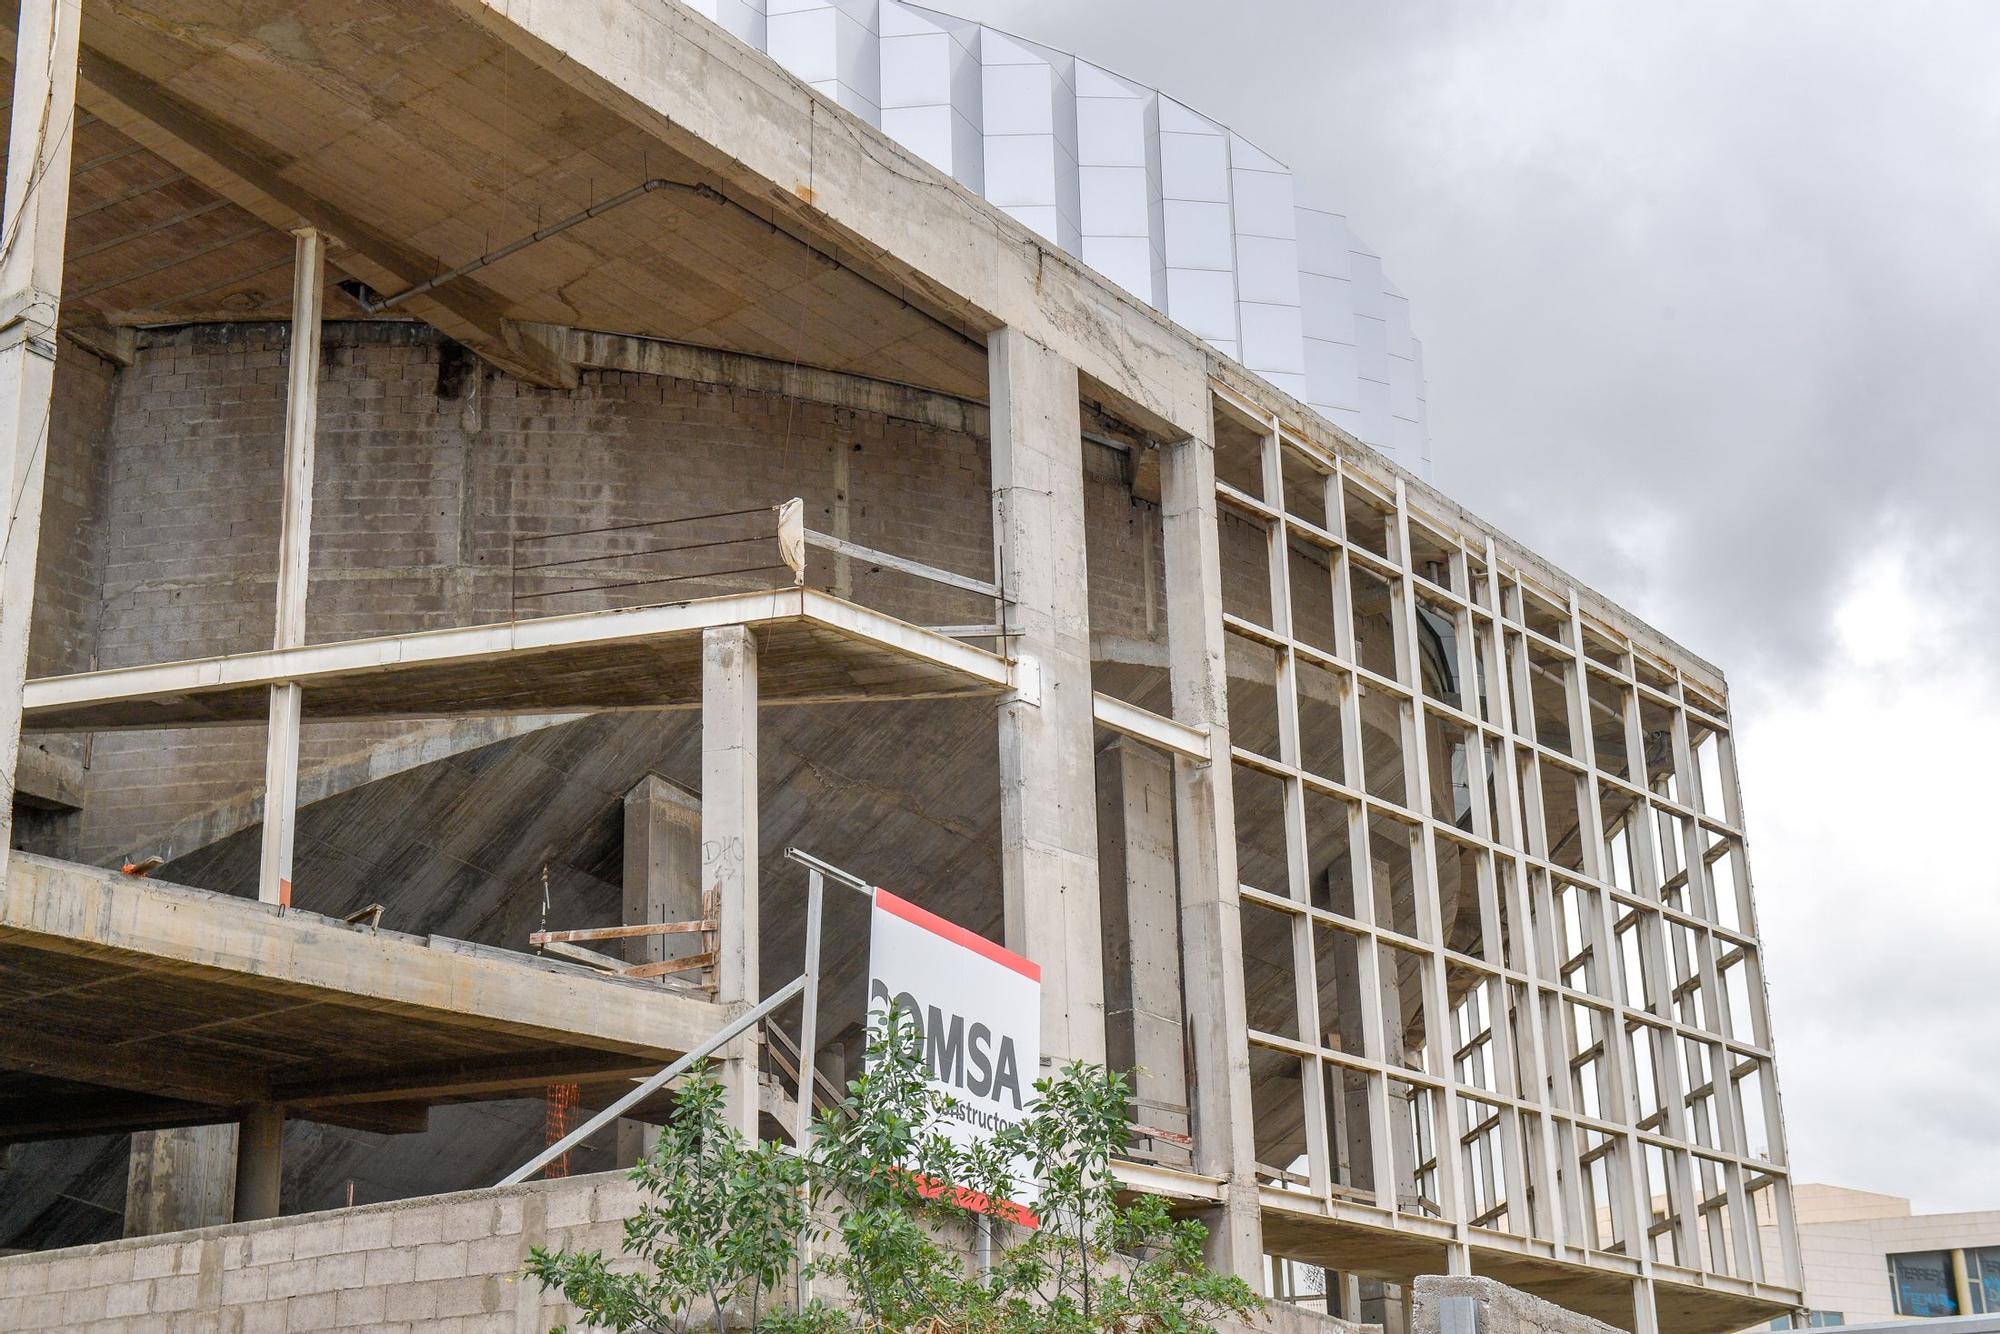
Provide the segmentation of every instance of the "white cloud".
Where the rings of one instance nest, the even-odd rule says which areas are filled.
[[[1992,1208],[2000,1166],[2000,1025],[1994,1024],[2000,915],[2000,865],[1982,836],[1991,828],[2000,744],[2000,680],[1987,664],[1952,652],[1959,609],[1947,592],[1915,579],[1916,552],[1891,545],[1872,552],[1835,607],[1836,650],[1804,679],[1778,674],[1736,682],[1740,757],[1784,1101],[1796,1176],[1912,1196],[1926,1209]]]

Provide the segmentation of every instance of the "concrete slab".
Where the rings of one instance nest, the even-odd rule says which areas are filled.
[[[589,970],[465,943],[368,930],[309,913],[18,853],[0,897],[0,1004],[11,1020],[0,1042],[0,1141],[218,1120],[253,1102],[281,1102],[296,1116],[380,1129],[420,1127],[422,1108],[436,1103],[513,1095],[555,1082],[610,1085],[667,1064],[725,1022],[732,1009],[653,985],[604,978]]]
[[[1001,693],[1009,684],[1009,664],[998,656],[810,589],[786,589],[650,607],[388,636],[36,680],[25,689],[26,728],[68,732],[258,722],[265,717],[269,685],[290,680],[303,686],[306,720],[444,716],[697,706],[700,701],[702,631],[735,624],[754,627],[763,663],[761,698],[765,704],[950,697]]]

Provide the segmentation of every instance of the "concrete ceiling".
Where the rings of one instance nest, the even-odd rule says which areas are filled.
[[[284,316],[290,307],[290,228],[311,222],[332,234],[331,266],[383,296],[400,292],[655,180],[710,185],[690,160],[567,86],[437,0],[316,0],[309,24],[290,0],[249,0],[229,7],[226,27],[202,0],[86,0],[64,319],[74,327]],[[775,225],[751,204],[669,188],[649,191],[394,308],[433,323],[498,365],[543,384],[562,383],[569,372],[533,328],[547,324],[659,337],[837,369],[983,398],[986,380],[982,337],[916,305],[906,290],[824,239]],[[329,315],[364,315],[351,296],[330,296]]]

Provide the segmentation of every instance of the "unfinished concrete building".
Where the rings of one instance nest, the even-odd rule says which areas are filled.
[[[564,1129],[736,1021],[803,966],[807,850],[1041,963],[1044,1053],[1133,1069],[1137,1128],[1120,1174],[1210,1222],[1215,1263],[1330,1314],[1393,1319],[1394,1293],[1420,1274],[1484,1274],[1633,1330],[1732,1330],[1799,1305],[1796,1242],[1723,676],[678,0],[20,0],[1,246],[0,439],[14,483],[0,566],[0,733],[17,788],[0,903],[0,1249],[0,1328],[545,1326],[559,1306],[506,1279],[531,1244],[600,1243],[631,1195],[608,1171],[643,1147],[651,1100],[537,1184],[494,1188]],[[792,1004],[725,1049],[741,1123],[778,1137],[857,1060],[866,945],[859,909],[829,900],[818,1036]]]

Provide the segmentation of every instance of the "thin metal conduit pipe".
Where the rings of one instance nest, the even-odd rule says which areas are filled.
[[[824,263],[847,272],[897,302],[901,306],[924,317],[966,345],[984,354],[987,346],[934,315],[912,304],[907,298],[786,229],[706,183],[652,178],[467,262],[390,296],[374,299],[358,294],[355,299],[370,314],[383,312],[493,264],[539,242],[598,217],[662,188],[690,194],[733,209],[763,225],[772,233],[787,238]]]

